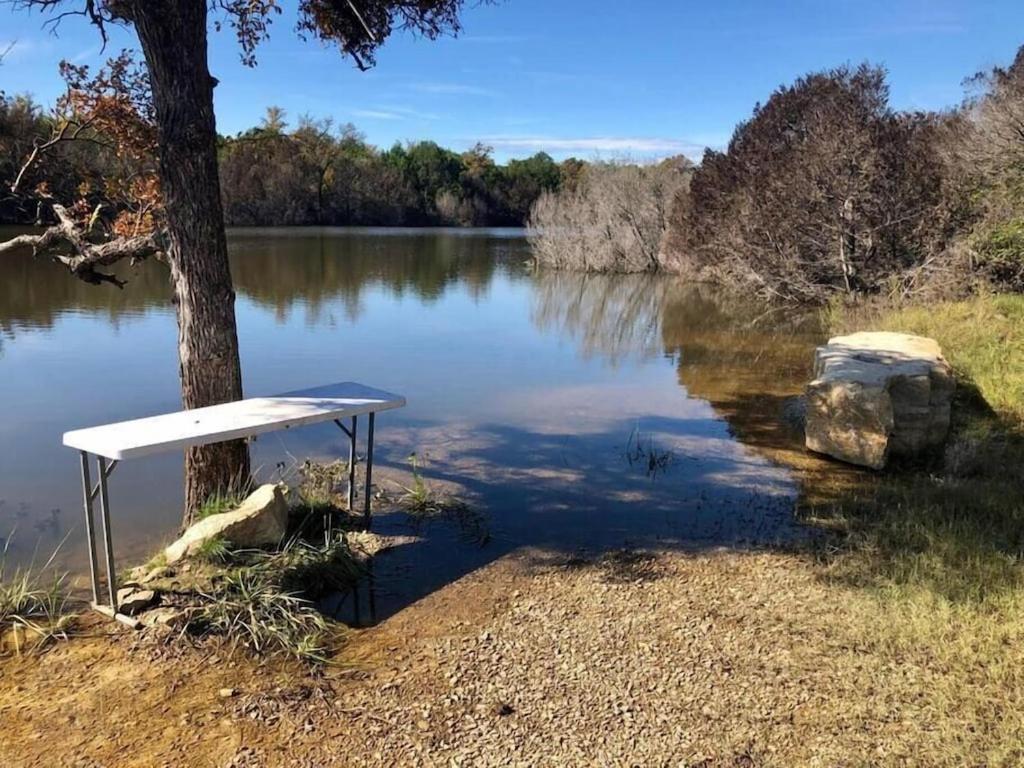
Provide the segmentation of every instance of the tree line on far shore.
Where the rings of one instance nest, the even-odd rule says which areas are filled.
[[[776,90],[735,132],[724,151],[708,150],[694,169],[677,168],[673,204],[651,204],[665,195],[665,175],[651,168],[640,178],[646,190],[627,197],[617,191],[617,214],[596,216],[609,196],[607,178],[621,171],[601,166],[589,167],[573,191],[545,192],[534,209],[535,253],[540,263],[560,267],[628,271],[664,269],[786,302],[820,303],[838,295],[884,294],[897,298],[969,291],[982,285],[1000,290],[1024,291],[1024,47],[1011,64],[968,79],[969,94],[959,107],[942,112],[901,112],[891,108],[885,70],[867,64],[812,73]],[[581,208],[589,211],[590,248],[565,248],[566,231],[579,229]],[[636,259],[636,244],[650,238],[659,234],[657,259]]]
[[[456,152],[429,141],[396,144],[385,150],[371,146],[353,124],[338,125],[330,118],[299,117],[292,128],[281,108],[269,107],[260,125],[234,136],[219,138],[220,182],[227,224],[243,226],[298,225],[523,226],[532,205],[543,192],[572,188],[585,164],[573,158],[557,163],[546,152],[500,164],[494,161],[491,148],[480,143],[464,152]],[[36,179],[22,180],[20,195],[8,191],[35,142],[46,141],[52,134],[52,116],[29,97],[0,95],[0,201],[0,224],[33,224],[39,219],[37,184],[44,184],[56,199],[87,199],[94,205],[118,206],[116,193],[109,188],[111,179],[124,179],[116,151],[106,146],[69,143],[31,168]]]

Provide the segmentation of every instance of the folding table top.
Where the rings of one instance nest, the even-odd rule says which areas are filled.
[[[353,382],[345,382],[268,397],[257,397],[216,405],[66,432],[63,437],[64,445],[114,460],[127,459],[252,436],[293,427],[403,407],[407,403],[404,397]]]

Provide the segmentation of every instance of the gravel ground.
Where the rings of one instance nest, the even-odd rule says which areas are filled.
[[[258,665],[215,648],[180,649],[101,624],[103,634],[78,638],[38,659],[0,660],[0,766],[100,765],[321,766],[673,766],[914,765],[914,747],[930,739],[926,707],[929,672],[858,648],[847,639],[848,618],[808,562],[784,554],[719,552],[662,554],[614,553],[593,559],[556,557],[530,552],[499,560],[410,607],[376,628],[356,633],[337,664],[320,677],[292,667]]]

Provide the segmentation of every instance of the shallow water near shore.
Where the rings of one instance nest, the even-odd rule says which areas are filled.
[[[619,547],[769,547],[801,535],[791,513],[797,489],[790,472],[768,460],[760,448],[798,449],[783,416],[787,400],[805,381],[819,332],[814,322],[728,299],[667,277],[590,275],[530,271],[528,245],[521,230],[262,229],[229,233],[246,394],[269,394],[349,379],[403,394],[410,405],[377,419],[375,481],[393,499],[411,482],[409,456],[414,453],[426,484],[464,500],[475,513],[472,519],[412,521],[402,514],[379,515],[373,525],[378,532],[419,536],[418,541],[382,556],[374,567],[372,617],[369,594],[333,607],[360,623],[376,620],[511,550],[527,546],[566,555]],[[76,282],[56,266],[24,255],[8,258],[0,282],[0,399],[6,410],[0,424],[0,536],[9,536],[8,567],[44,561],[62,540],[59,563],[79,574],[86,566],[77,454],[61,446],[61,433],[71,429],[178,409],[175,319],[163,266],[153,263],[120,272],[129,282],[124,290]],[[135,563],[175,535],[181,504],[181,458],[171,455],[122,463],[111,478],[113,525],[120,565]],[[269,480],[306,458],[328,459],[347,456],[347,446],[337,428],[327,425],[263,436],[253,446],[254,465]]]

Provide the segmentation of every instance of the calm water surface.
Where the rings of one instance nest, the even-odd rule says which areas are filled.
[[[415,527],[401,515],[383,515],[374,524],[381,531],[422,535],[422,542],[387,554],[376,566],[376,603],[382,616],[512,549],[529,546],[562,553],[626,546],[764,546],[792,534],[793,479],[734,436],[758,438],[757,424],[777,421],[781,396],[807,375],[815,331],[664,278],[530,272],[526,242],[519,230],[302,230],[234,230],[230,242],[246,395],[269,394],[343,380],[355,380],[406,395],[410,406],[378,417],[377,463],[381,485],[396,495],[407,478],[408,455],[417,453],[427,482],[455,489],[483,516],[489,536],[484,544],[451,521]],[[178,409],[176,330],[165,271],[156,263],[125,271],[126,289],[82,284],[54,265],[24,257],[5,260],[0,282],[0,536],[10,537],[8,565],[43,560],[62,539],[61,563],[80,573],[84,556],[77,454],[60,446],[64,430]],[[181,458],[176,455],[124,462],[111,477],[113,524],[122,564],[143,556],[175,533],[181,506]],[[347,450],[336,427],[320,426],[260,438],[252,452],[265,477],[306,457],[341,457]]]

